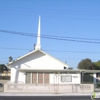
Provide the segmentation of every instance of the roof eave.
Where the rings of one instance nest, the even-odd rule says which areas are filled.
[[[43,69],[38,69],[40,70],[36,69],[31,70],[33,69],[19,69],[19,71],[26,72],[53,72],[57,73],[62,72],[67,72],[80,73],[85,73],[83,74],[88,73],[100,73],[100,70],[55,70],[47,69],[49,70]]]

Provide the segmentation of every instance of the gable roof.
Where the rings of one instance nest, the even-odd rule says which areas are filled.
[[[26,54],[20,57],[13,61],[8,63],[7,65],[10,65],[19,60],[23,59],[23,58],[28,56],[38,51],[39,51],[44,54],[49,56],[54,59],[60,62],[60,63],[64,63],[63,64],[67,66],[65,67],[69,67],[69,65],[56,58],[45,52],[41,50],[33,50],[33,51]]]

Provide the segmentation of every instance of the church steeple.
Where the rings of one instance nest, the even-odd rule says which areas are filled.
[[[41,49],[40,38],[40,15],[39,17],[38,30],[37,39],[37,43],[35,47],[35,50],[40,50]]]

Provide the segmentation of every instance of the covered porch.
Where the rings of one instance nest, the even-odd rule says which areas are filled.
[[[78,93],[88,93],[86,92],[90,93],[93,92],[96,88],[95,89],[95,85],[97,82],[97,73],[100,73],[100,71],[92,70],[33,70],[25,69],[21,69],[18,71],[24,74],[26,78],[25,79],[25,83],[17,82],[19,83],[6,83],[4,87],[4,92],[24,92],[41,93],[75,93],[73,92]],[[89,81],[86,80],[88,79]]]
[[[51,75],[55,76],[56,80],[59,76],[59,79],[61,79],[62,75],[66,76],[69,76],[69,80],[68,79],[68,77],[64,78],[67,79],[65,81],[67,82],[68,80],[68,83],[71,83],[69,82],[73,80],[71,79],[76,79],[71,82],[75,84],[79,84],[79,83],[76,82],[77,79],[80,80],[80,84],[90,84],[94,84],[98,82],[100,82],[100,70],[40,70],[42,69],[38,70],[24,69],[19,69],[19,72],[23,72],[25,75],[25,83],[32,83],[33,79],[34,80],[36,84],[38,82],[34,79],[38,78],[37,80],[39,80],[39,76],[44,80],[43,77],[44,77],[49,80],[48,81],[47,83],[49,84],[50,80],[52,77]],[[29,79],[27,80],[28,77],[26,76],[29,75],[30,81]],[[78,75],[80,76],[77,76]],[[75,77],[76,75],[76,78]]]

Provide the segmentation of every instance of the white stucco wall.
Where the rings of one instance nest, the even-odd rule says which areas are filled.
[[[79,74],[60,74],[56,75],[54,74],[50,74],[50,84],[80,84],[81,82],[81,75]],[[61,80],[61,76],[67,76],[68,75],[72,75],[72,81],[70,82],[62,82]]]
[[[64,64],[60,62],[55,59],[54,59],[51,57],[47,55],[45,55],[39,52],[37,52],[35,53],[34,54],[27,57],[21,60],[20,59],[19,65],[20,63],[20,68],[23,69],[52,69],[50,70],[54,69],[57,70],[60,69],[58,70],[62,69],[60,70],[64,69],[64,66],[69,67]]]
[[[23,81],[24,83],[25,79],[25,75],[23,73],[19,72],[16,71],[19,69],[26,69],[35,70],[36,69],[41,70],[45,69],[43,70],[63,70],[65,65],[65,67],[69,67],[67,65],[53,58],[52,57],[42,53],[39,51],[36,52],[26,57],[15,62],[10,66],[12,66],[11,71],[11,81],[14,82],[15,82],[15,80],[19,81]],[[17,78],[19,79],[16,79]]]
[[[81,75],[79,74],[53,74],[53,73],[49,75],[49,79],[50,79],[49,83],[52,84],[80,84],[81,82]],[[18,77],[18,83],[26,83],[26,74],[23,72],[19,72]],[[68,75],[72,75],[72,79],[71,82],[62,82],[61,80],[61,76],[64,76],[62,75],[67,76]],[[12,82],[15,82],[16,81],[15,79],[14,77],[16,77],[15,75],[13,78],[12,76],[13,80],[12,78],[11,81]],[[14,70],[13,68],[13,72],[16,72]],[[15,81],[12,81],[14,80],[15,80]]]
[[[25,83],[26,76],[24,72],[19,72],[18,82],[21,83]]]
[[[15,82],[20,83],[25,83],[26,76],[24,72],[19,72],[18,69],[14,68],[11,68],[11,83],[17,83]]]

